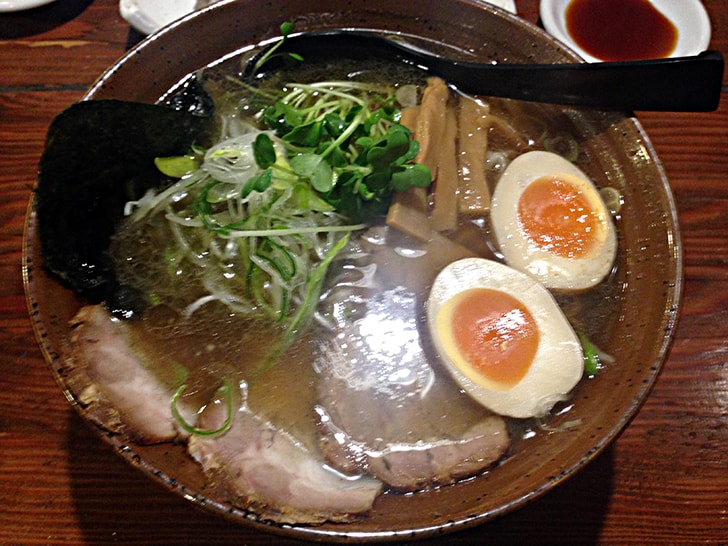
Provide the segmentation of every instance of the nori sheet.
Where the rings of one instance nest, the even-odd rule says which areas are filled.
[[[39,164],[36,193],[37,224],[44,266],[74,290],[92,301],[100,301],[106,298],[115,281],[113,267],[107,255],[110,239],[123,215],[124,204],[128,201],[138,199],[150,188],[166,186],[170,181],[154,167],[154,157],[180,155],[188,152],[191,145],[203,139],[211,118],[207,115],[201,115],[164,106],[114,100],[92,100],[76,103],[59,114],[49,127],[45,149]]]

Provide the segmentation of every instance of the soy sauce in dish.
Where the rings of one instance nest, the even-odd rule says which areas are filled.
[[[677,45],[678,31],[671,21],[660,12],[647,0],[572,0],[566,11],[566,21],[567,31],[581,48],[592,56],[605,61],[617,61],[668,57]]]

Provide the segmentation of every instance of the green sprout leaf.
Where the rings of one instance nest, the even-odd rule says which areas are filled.
[[[266,169],[276,162],[276,155],[273,143],[270,137],[265,133],[259,133],[257,136],[253,144],[254,157],[257,164],[261,169]]]
[[[334,185],[333,171],[330,165],[326,162],[322,156],[311,153],[305,153],[294,157],[290,160],[290,164],[293,170],[300,176],[310,182],[312,187],[318,192],[325,193],[331,190]]]
[[[427,166],[420,164],[412,164],[403,166],[401,171],[392,172],[392,185],[395,191],[403,191],[411,187],[419,187],[426,188],[431,184],[432,178],[431,172]]]
[[[256,175],[250,178],[245,184],[241,192],[242,197],[245,198],[253,191],[263,192],[269,188],[272,184],[272,169],[267,169]]]
[[[283,22],[280,26],[280,31],[283,37],[285,38],[292,32],[294,28],[294,24],[289,21],[285,21],[287,22]]]
[[[310,122],[296,126],[288,133],[283,136],[284,140],[294,145],[298,146],[314,148],[318,145],[321,139],[321,122]]]

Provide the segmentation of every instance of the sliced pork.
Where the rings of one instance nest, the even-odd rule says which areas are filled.
[[[348,521],[357,515],[371,511],[374,500],[381,490],[381,482],[362,475],[344,475],[327,468],[320,454],[311,451],[287,433],[252,413],[243,405],[235,412],[231,427],[223,436],[192,436],[189,442],[189,451],[211,477],[221,485],[236,505],[252,510],[262,518],[287,523],[319,523],[325,521]],[[224,422],[227,410],[223,404],[209,404],[199,419],[200,427],[216,429]]]
[[[414,293],[402,286],[380,290],[376,262],[365,264],[351,264],[347,274],[327,296],[334,302],[328,315],[334,334],[331,339],[318,341],[315,363],[319,375],[317,408],[322,450],[331,464],[345,472],[367,471],[396,490],[411,491],[452,482],[479,473],[497,461],[509,447],[509,436],[503,419],[486,411],[457,388],[444,371],[428,358],[425,348],[426,338],[420,336],[418,316],[421,308]],[[362,274],[359,280],[353,279],[356,270]]]
[[[69,372],[69,384],[77,395],[79,402],[86,406],[89,417],[112,432],[123,432],[140,443],[153,443],[171,441],[187,435],[172,415],[171,404],[175,386],[165,384],[147,368],[131,346],[125,323],[111,315],[102,304],[82,307],[71,322],[72,334],[71,366]],[[180,403],[180,412],[188,418],[193,419],[195,413]]]

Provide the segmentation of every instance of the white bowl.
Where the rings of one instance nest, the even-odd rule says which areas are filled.
[[[702,3],[698,0],[651,0],[652,5],[673,23],[678,31],[678,40],[675,48],[669,57],[677,57],[695,55],[707,49],[711,35],[711,27],[709,17]],[[556,38],[563,42],[589,62],[600,62],[601,60],[590,55],[578,46],[568,32],[566,23],[565,12],[571,0],[540,0],[540,19],[546,31]]]

